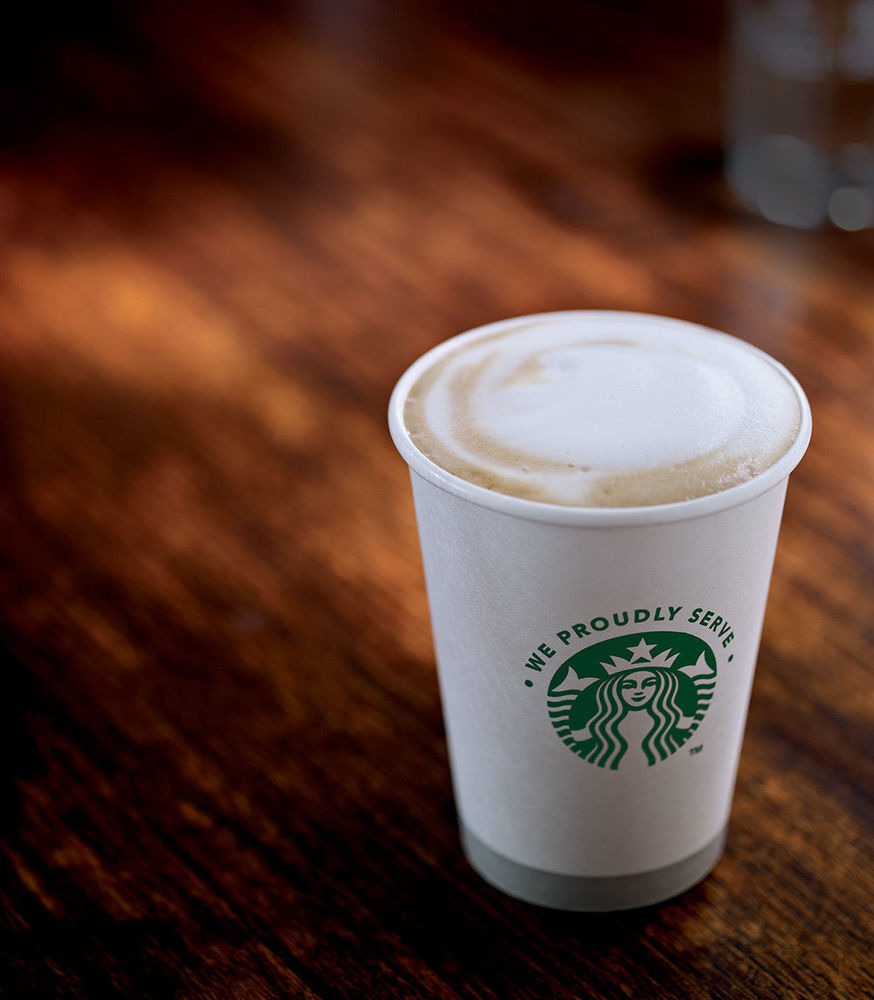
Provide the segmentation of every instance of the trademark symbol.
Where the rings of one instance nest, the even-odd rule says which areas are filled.
[[[702,744],[698,745],[689,749],[690,755],[694,755],[701,752],[703,748]]]

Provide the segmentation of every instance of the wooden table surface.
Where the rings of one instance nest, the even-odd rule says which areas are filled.
[[[4,685],[0,708],[0,996],[11,998],[659,998],[859,998],[871,996],[874,664],[874,238],[871,233],[793,233],[751,219],[733,205],[721,182],[718,4],[607,3],[388,2],[128,3],[89,2],[46,16],[40,4],[5,33],[0,87],[0,602]],[[798,375],[813,403],[814,442],[790,484],[726,856],[705,883],[666,905],[606,917],[555,913],[517,902],[487,887],[465,863],[458,842],[407,469],[390,444],[384,417],[392,383],[417,355],[448,335],[501,317],[561,308],[617,308],[669,314],[724,329],[769,350]]]

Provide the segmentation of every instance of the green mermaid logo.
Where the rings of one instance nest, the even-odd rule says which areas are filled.
[[[699,637],[682,632],[651,632],[609,639],[584,649],[562,663],[551,678],[547,693],[549,717],[558,735],[571,751],[597,767],[615,770],[638,746],[650,767],[668,758],[690,738],[704,717],[716,687],[716,659],[710,647]]]

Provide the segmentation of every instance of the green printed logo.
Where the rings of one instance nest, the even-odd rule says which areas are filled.
[[[598,767],[616,770],[632,753],[642,751],[649,767],[668,758],[690,738],[704,717],[715,690],[717,669],[715,656],[705,640],[685,632],[657,631],[612,638],[590,646],[569,657],[557,668],[550,681],[547,695],[549,716],[558,736],[572,752]]]

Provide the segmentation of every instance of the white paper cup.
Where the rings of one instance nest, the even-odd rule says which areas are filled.
[[[701,880],[722,854],[788,475],[802,457],[811,435],[810,408],[798,382],[772,358],[744,344],[779,370],[796,392],[803,416],[797,438],[783,456],[760,476],[725,491],[678,503],[626,508],[572,508],[525,500],[483,489],[445,471],[415,448],[402,421],[406,395],[421,374],[460,341],[455,337],[421,357],[401,378],[390,401],[389,422],[395,444],[410,466],[462,842],[472,865],[490,884],[532,903],[572,910],[613,910],[645,905],[671,897]],[[468,338],[495,333],[513,320],[470,331]],[[638,689],[618,688],[620,677]]]

